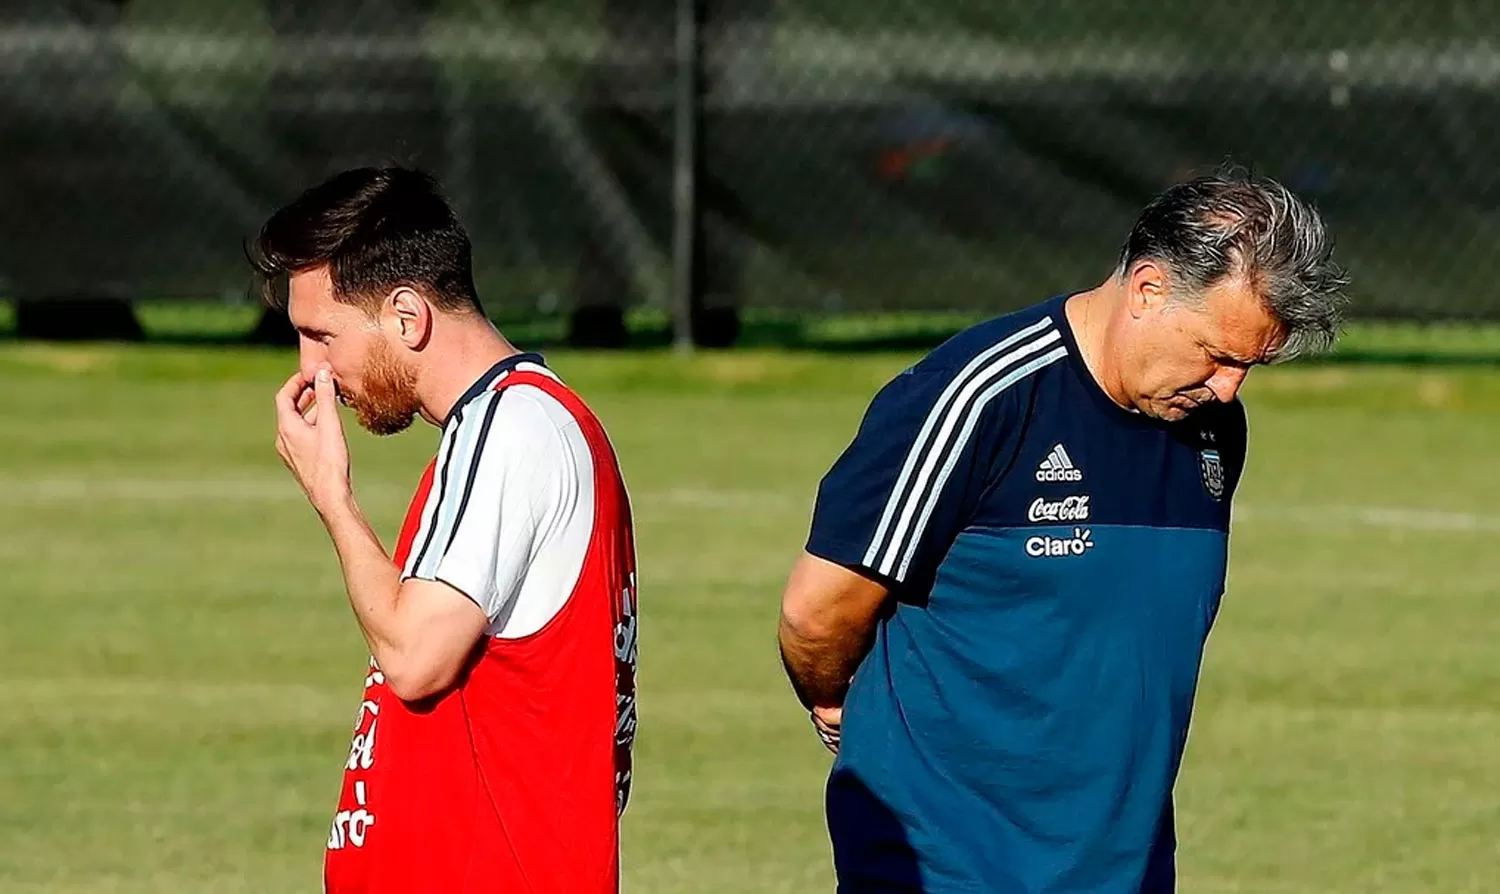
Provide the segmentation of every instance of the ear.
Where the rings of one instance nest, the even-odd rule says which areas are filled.
[[[395,336],[410,349],[419,350],[424,347],[431,333],[433,322],[432,306],[419,293],[408,287],[399,287],[387,296],[384,309],[387,325],[393,328]]]
[[[1157,261],[1143,260],[1138,262],[1127,272],[1126,285],[1126,304],[1132,318],[1139,319],[1148,313],[1161,309],[1167,302],[1167,282],[1166,271]]]

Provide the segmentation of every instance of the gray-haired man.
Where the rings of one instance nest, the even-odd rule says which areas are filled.
[[[968,329],[890,382],[875,398],[854,440],[821,483],[806,554],[794,570],[784,597],[780,639],[787,671],[825,741],[838,753],[826,793],[840,892],[993,892],[997,894],[1161,894],[1175,887],[1172,789],[1184,747],[1203,647],[1225,584],[1230,501],[1244,465],[1246,426],[1237,393],[1250,367],[1328,346],[1335,339],[1344,276],[1331,260],[1332,245],[1315,210],[1273,181],[1226,173],[1176,185],[1150,203],[1134,225],[1114,274],[1097,287]]]

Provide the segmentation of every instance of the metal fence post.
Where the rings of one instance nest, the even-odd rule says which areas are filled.
[[[701,52],[702,0],[677,0],[675,35],[674,145],[672,279],[672,314],[674,333],[673,344],[679,352],[688,353],[694,348],[693,322],[701,285],[699,266],[700,211],[698,205],[698,182],[701,172],[702,69]]]

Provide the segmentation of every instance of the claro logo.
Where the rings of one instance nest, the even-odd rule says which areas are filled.
[[[1072,537],[1036,536],[1026,539],[1024,547],[1027,555],[1034,558],[1082,556],[1095,546],[1090,529],[1075,528]]]

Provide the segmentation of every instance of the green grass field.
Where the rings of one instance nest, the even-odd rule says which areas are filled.
[[[0,563],[5,621],[0,626],[0,891],[148,894],[314,891],[364,667],[364,656],[324,535],[273,455],[270,396],[294,363],[290,353],[226,347],[56,346],[1,343]],[[1248,390],[1253,444],[1234,535],[1230,591],[1210,646],[1178,802],[1182,891],[1209,894],[1453,893],[1494,891],[1500,878],[1500,616],[1492,599],[1500,587],[1500,482],[1492,460],[1500,435],[1500,368],[1328,364],[1257,371]],[[627,890],[655,894],[831,891],[820,787],[828,762],[782,679],[773,638],[780,584],[801,543],[814,483],[848,438],[871,392],[911,355],[750,351],[683,360],[664,353],[551,354],[552,363],[595,405],[616,439],[638,511],[643,621],[638,785],[624,825]],[[386,441],[356,437],[356,483],[368,513],[389,538],[435,436],[426,429]]]

